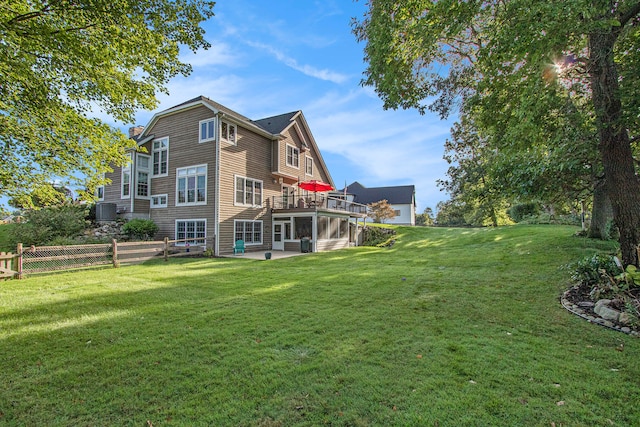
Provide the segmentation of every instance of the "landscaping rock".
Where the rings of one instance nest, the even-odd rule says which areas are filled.
[[[577,303],[577,305],[580,307],[587,308],[594,307],[595,303],[594,303],[590,301],[582,301]]]
[[[609,307],[608,308],[608,304],[611,303],[611,300],[606,299],[602,299],[597,301],[594,308],[594,312],[604,319],[610,321],[619,321],[620,312]]]
[[[621,312],[618,319],[618,322],[623,325],[627,325],[630,323],[630,319],[629,315],[625,312]]]

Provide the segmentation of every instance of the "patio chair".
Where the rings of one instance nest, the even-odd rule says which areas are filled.
[[[234,249],[234,255],[241,253],[244,255],[245,251],[245,245],[243,240],[238,240],[235,242]]]

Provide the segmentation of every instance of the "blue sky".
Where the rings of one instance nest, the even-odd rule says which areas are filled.
[[[362,17],[367,6],[364,1],[341,0],[305,1],[295,0],[219,0],[214,7],[215,16],[203,25],[206,30],[206,39],[213,45],[208,51],[183,52],[181,60],[193,64],[193,73],[187,77],[178,76],[168,85],[169,95],[159,94],[159,107],[153,111],[139,111],[133,124],[115,123],[110,117],[99,117],[126,132],[131,125],[146,125],[155,113],[200,95],[206,96],[254,120],[302,109],[337,188],[356,181],[367,187],[415,184],[418,214],[428,207],[435,209],[437,202],[449,197],[437,188],[436,179],[444,178],[448,165],[442,158],[444,142],[448,137],[453,120],[442,121],[434,114],[421,115],[414,111],[385,111],[372,88],[363,88],[360,83],[365,69],[363,58],[363,44],[359,44],[351,32],[351,19]]]
[[[356,181],[367,187],[415,184],[419,214],[427,207],[435,208],[438,201],[448,199],[447,195],[436,187],[436,180],[444,177],[448,165],[442,158],[444,142],[449,136],[452,121],[441,121],[437,115],[421,115],[414,111],[383,111],[382,103],[371,88],[363,88],[360,84],[365,66],[362,52],[364,45],[356,42],[350,24],[353,17],[361,17],[366,9],[365,1],[337,0],[312,1],[288,0],[219,0],[214,9],[216,15],[204,24],[211,49],[195,53],[184,52],[182,59],[192,64],[194,72],[188,77],[176,77],[169,85],[170,96],[161,95],[158,110],[137,113],[135,124],[145,125],[154,113],[200,95],[206,96],[252,119],[257,119],[302,109],[337,188]],[[118,125],[125,130],[130,125]]]

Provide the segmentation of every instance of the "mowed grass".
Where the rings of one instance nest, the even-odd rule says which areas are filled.
[[[0,283],[0,425],[162,426],[167,425],[264,426],[318,425],[359,426],[397,425],[434,426],[627,426],[640,424],[640,340],[586,322],[563,310],[558,297],[568,285],[568,272],[560,267],[585,255],[614,249],[612,244],[574,237],[575,228],[556,226],[515,226],[491,229],[398,228],[397,243],[391,248],[358,248],[269,261],[242,259],[188,259],[152,262],[139,266],[65,273]]]

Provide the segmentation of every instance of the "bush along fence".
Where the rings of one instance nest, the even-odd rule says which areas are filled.
[[[151,241],[119,242],[113,238],[112,243],[62,246],[37,246],[24,247],[20,242],[17,246],[17,254],[7,254],[3,252],[0,256],[0,278],[23,277],[28,274],[109,265],[117,268],[122,264],[130,264],[143,262],[151,259],[163,257],[166,262],[171,257],[196,255],[205,252],[206,239],[170,240],[166,238],[162,241]]]

